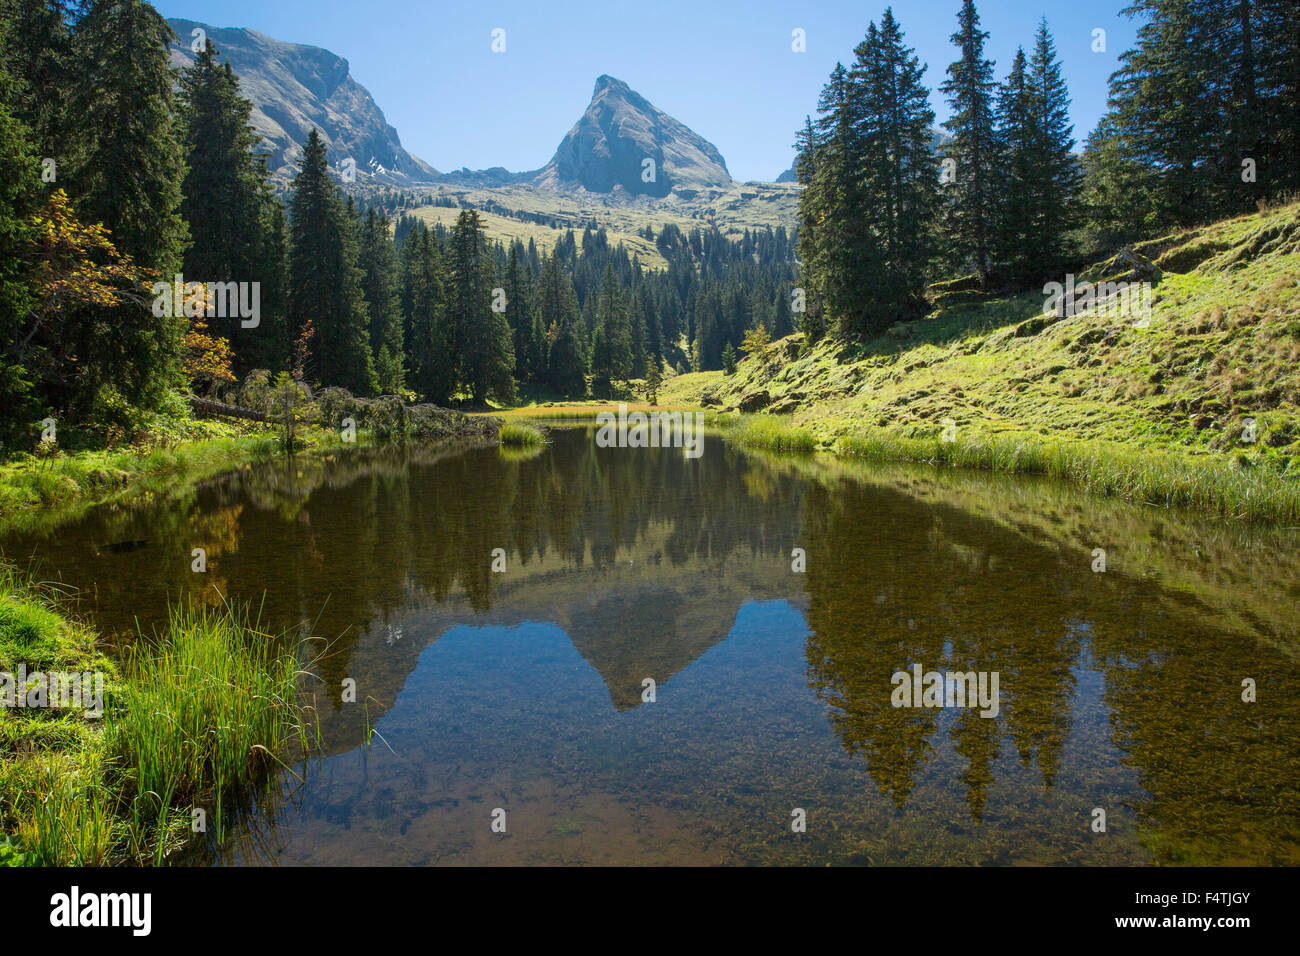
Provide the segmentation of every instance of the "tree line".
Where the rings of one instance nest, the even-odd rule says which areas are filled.
[[[828,330],[850,338],[864,338],[927,311],[926,285],[939,279],[964,277],[980,290],[1029,288],[1104,250],[1165,228],[1191,225],[1251,210],[1261,201],[1290,195],[1300,183],[1297,149],[1300,7],[1282,0],[1136,0],[1124,13],[1144,20],[1135,48],[1124,53],[1111,79],[1108,109],[1081,156],[1075,153],[1068,91],[1047,20],[1039,21],[1030,52],[1019,47],[1003,80],[998,81],[974,0],[963,0],[951,40],[958,53],[939,88],[949,105],[948,140],[937,147],[925,65],[915,56],[890,8],[870,25],[849,66],[837,64],[797,139],[796,180],[802,184],[798,246],[809,300],[800,325],[814,339]]]
[[[315,385],[344,387],[359,395],[398,394],[442,404],[513,400],[519,386],[570,396],[624,392],[628,382],[666,369],[719,368],[753,327],[778,336],[793,330],[788,291],[795,279],[795,244],[784,228],[748,230],[735,241],[711,228],[644,230],[668,268],[649,269],[596,225],[560,233],[552,249],[489,241],[476,211],[463,208],[452,227],[425,225],[385,191],[345,193],[331,170],[325,140],[314,130],[304,145],[298,172],[285,196],[276,194],[238,77],[208,40],[184,70],[171,68],[168,46],[178,39],[156,10],[144,0],[0,0],[0,321],[4,351],[0,371],[0,442],[31,446],[34,422],[49,416],[107,439],[128,434],[159,409],[181,412],[179,393],[215,393],[257,368]],[[221,308],[211,284],[236,284],[257,313]]]

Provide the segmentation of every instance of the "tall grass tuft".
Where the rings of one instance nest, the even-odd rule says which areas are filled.
[[[116,840],[113,795],[96,773],[86,773],[72,761],[56,758],[50,759],[35,758],[28,763],[22,776],[25,791],[23,802],[28,812],[18,819],[16,833],[25,851],[31,854],[37,864],[47,866],[97,866],[109,863]]]
[[[1040,474],[1070,481],[1094,493],[1166,506],[1192,508],[1242,520],[1282,522],[1300,521],[1300,482],[1288,476],[1246,469],[1228,461],[1186,456],[1158,450],[1134,449],[1110,443],[1091,441],[1051,440],[1024,434],[967,436],[948,443],[934,438],[910,437],[878,429],[841,438],[836,449],[840,453],[878,460],[912,461],[1013,473]]]
[[[790,425],[787,419],[772,415],[744,415],[725,424],[730,438],[738,443],[769,450],[811,452],[816,450],[817,440],[810,430]]]
[[[515,422],[508,422],[501,426],[499,437],[500,443],[504,446],[528,448],[540,446],[545,443],[545,438],[541,431],[529,425]]]
[[[210,796],[219,833],[223,802],[239,786],[251,782],[269,763],[279,762],[275,754],[295,738],[305,751],[309,743],[303,711],[296,703],[299,670],[295,654],[278,650],[277,641],[237,611],[215,612],[174,608],[161,647],[134,651],[127,658],[127,678],[117,713],[110,718],[107,746],[134,784],[133,813],[137,826],[150,821],[166,825],[169,808]]]

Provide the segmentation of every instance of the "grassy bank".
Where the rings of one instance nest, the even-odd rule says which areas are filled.
[[[767,415],[743,415],[739,416],[718,416],[710,419],[710,424],[723,428],[728,437],[740,444],[775,451],[813,452],[819,447],[816,437],[809,429],[791,425],[788,417]]]
[[[621,403],[617,400],[588,400],[524,405],[506,409],[495,409],[485,413],[469,413],[473,415],[485,414],[508,421],[559,421],[594,422],[601,412],[618,413]],[[665,404],[652,405],[647,402],[623,402],[629,411],[655,412],[694,411],[700,407],[696,404]]]
[[[62,451],[56,444],[38,445],[35,454],[19,453],[0,463],[0,530],[27,530],[36,525],[52,525],[71,519],[96,504],[136,494],[163,493],[231,469],[283,455],[288,444],[281,424],[158,416],[125,447],[105,450]],[[358,399],[341,389],[324,389],[313,399],[297,406],[291,445],[298,454],[387,443],[439,444],[461,440],[496,440],[499,421],[491,416],[469,416],[430,405],[408,406],[395,399]],[[332,424],[352,421],[346,442],[343,431]],[[276,413],[264,396],[257,411]]]
[[[1038,474],[1069,481],[1097,494],[1164,506],[1191,508],[1235,519],[1294,523],[1300,520],[1300,481],[1267,472],[1253,472],[1231,462],[1095,441],[1049,440],[1028,433],[957,437],[950,441],[904,437],[882,429],[840,438],[836,451],[875,460],[909,461],[983,469],[1014,474]]]
[[[660,396],[664,402],[773,415],[778,424],[758,424],[745,415],[719,415],[736,439],[767,447],[782,429],[806,429],[820,448],[880,459],[929,462],[1061,477],[1100,493],[1156,503],[1184,505],[1231,517],[1295,523],[1300,516],[1300,256],[1300,204],[1293,204],[1144,242],[1136,250],[1158,266],[1149,315],[1124,315],[1095,307],[1067,316],[1043,315],[1044,296],[1036,291],[1002,295],[934,287],[931,313],[855,345],[826,339],[811,345],[792,335],[741,361],[732,375],[711,371],[671,377]],[[1113,259],[1082,270],[1075,283],[1133,280]]]
[[[118,668],[95,648],[95,634],[62,612],[58,594],[30,583],[10,569],[0,569],[0,671],[13,674],[21,664],[29,671],[94,673],[103,680],[102,714],[95,719],[85,707],[0,707],[0,865],[87,865],[163,863],[192,836],[193,808],[204,809],[208,829],[219,832],[228,802],[291,751],[304,752],[311,742],[307,713],[297,705],[299,662],[295,649],[275,650],[281,643],[235,612],[175,611],[163,635],[144,643]]]
[[[162,492],[181,484],[200,480],[244,464],[268,460],[282,453],[283,444],[273,429],[240,430],[204,438],[142,445],[116,450],[17,456],[0,465],[0,529],[22,528],[28,518],[44,522],[73,519],[80,512],[96,504],[129,495]],[[299,432],[295,442],[304,450],[337,447],[342,441],[334,431],[315,429]],[[369,436],[358,433],[358,444],[364,444]]]

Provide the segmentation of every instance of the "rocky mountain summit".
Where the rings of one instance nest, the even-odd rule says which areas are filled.
[[[536,186],[560,188],[579,188],[594,193],[609,193],[621,190],[633,195],[664,197],[671,192],[688,199],[704,188],[728,188],[733,184],[724,159],[715,146],[674,118],[663,112],[622,81],[604,74],[597,79],[590,104],[560,144],[552,160],[532,178]]]
[[[350,77],[348,61],[323,48],[284,42],[249,29],[215,27],[186,19],[172,18],[168,21],[180,40],[171,47],[172,65],[185,68],[193,64],[192,44],[203,35],[214,43],[220,60],[228,60],[240,81],[242,94],[253,102],[252,125],[262,135],[271,171],[278,180],[294,175],[310,130],[317,127],[328,144],[330,163],[337,168],[351,158],[358,175],[391,185],[403,186],[436,180],[438,171],[403,148],[399,137],[367,90]]]

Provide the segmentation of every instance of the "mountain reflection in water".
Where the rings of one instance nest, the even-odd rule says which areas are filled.
[[[157,502],[95,509],[73,525],[4,536],[4,555],[80,588],[83,612],[121,644],[161,624],[169,601],[253,603],[267,628],[327,637],[332,648],[303,687],[319,707],[325,751],[248,800],[234,838],[196,854],[195,862],[292,863],[1299,863],[1297,653],[1300,565],[1294,533],[1242,528],[1090,496],[1048,481],[742,452],[711,436],[697,460],[676,449],[597,448],[588,428],[553,430],[552,443],[532,455],[489,448],[370,451],[249,468]],[[939,671],[999,673],[1000,707],[991,719],[974,708],[893,707],[891,675],[916,663]],[[194,547],[207,550],[208,573],[189,571]],[[1257,681],[1258,702],[1242,702],[1242,679]],[[490,830],[493,809],[507,811],[507,833]],[[794,808],[807,811],[807,833],[791,832]],[[342,702],[341,684],[355,679],[358,704]],[[1107,549],[1107,571],[1091,571],[1095,547]],[[1091,831],[1094,808],[1106,810],[1107,832]],[[791,570],[794,548],[806,551],[806,573]],[[505,550],[507,571],[492,573],[492,552]]]

